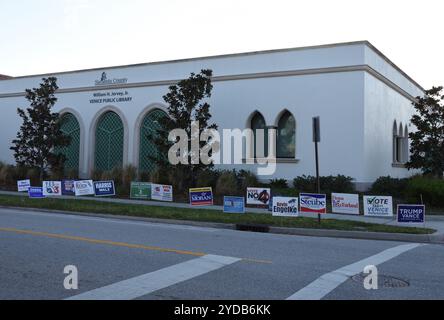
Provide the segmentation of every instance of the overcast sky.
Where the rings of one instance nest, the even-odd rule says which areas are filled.
[[[212,55],[362,40],[368,40],[423,86],[444,85],[444,1],[440,0],[373,0],[369,1],[351,0],[271,0],[154,0],[0,0],[0,73],[15,76],[45,73]]]

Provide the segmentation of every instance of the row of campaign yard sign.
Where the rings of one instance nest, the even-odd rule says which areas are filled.
[[[116,194],[114,181],[103,181],[81,180],[77,181],[73,180],[53,181],[45,181],[42,183],[42,187],[37,187],[31,186],[30,180],[22,180],[17,183],[19,193],[20,192],[28,192],[30,198],[39,198],[63,196],[88,196],[93,195],[98,197],[115,196]]]
[[[283,217],[298,217],[300,213],[327,214],[327,195],[323,194],[318,194],[302,193],[297,197],[291,197],[273,196],[270,188],[248,188],[246,205],[265,206],[269,207],[274,216]],[[394,217],[393,202],[392,197],[386,196],[364,196],[364,216],[373,217]],[[347,194],[333,193],[331,197],[332,213],[337,214],[360,215],[360,196],[356,194]],[[425,223],[425,205],[397,205],[397,214],[398,222],[403,223]],[[245,212],[245,207],[241,207],[241,201],[244,198],[226,197],[224,205],[225,207],[224,212]],[[236,211],[233,207],[242,208]]]
[[[297,197],[272,196],[271,188],[248,188],[246,200],[242,197],[224,196],[224,213],[245,213],[246,205],[268,207],[275,217],[299,217],[299,213],[327,214],[327,195],[321,194],[302,193]],[[44,181],[42,187],[32,187],[29,180],[17,181],[18,192],[28,191],[30,198],[40,198],[65,195],[72,196],[84,196],[93,195],[100,197],[116,195],[114,181],[104,181],[94,182],[90,180],[75,181],[71,180],[57,181]],[[132,182],[131,187],[131,199],[163,201],[168,202],[173,202],[173,187],[145,182]],[[392,196],[364,196],[364,216],[379,217],[394,217]],[[332,213],[339,214],[360,215],[360,197],[356,194],[333,193],[331,197]],[[425,223],[425,205],[397,205],[397,212],[398,222],[405,223]],[[214,206],[214,197],[212,187],[207,188],[195,188],[189,190],[189,200],[191,206]]]

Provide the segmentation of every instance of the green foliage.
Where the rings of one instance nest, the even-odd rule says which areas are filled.
[[[408,180],[405,196],[406,200],[412,203],[421,203],[421,195],[422,195],[424,204],[427,206],[444,207],[444,180],[435,178],[419,177],[419,176]]]
[[[158,184],[170,184],[174,185],[170,174],[167,170],[161,168],[157,168],[151,173],[149,177],[146,181]]]
[[[238,174],[239,186],[242,192],[246,193],[248,187],[260,187],[260,183],[257,177],[254,173],[245,170],[241,170]]]
[[[16,168],[14,166],[10,165],[4,165],[0,170],[0,184],[3,186],[8,187],[12,187],[16,186],[17,180]]]
[[[54,94],[58,88],[56,78],[51,77],[49,78],[44,78],[39,88],[29,89],[26,90],[26,99],[30,102],[30,107],[25,110],[18,108],[17,112],[23,121],[16,139],[12,141],[13,146],[10,149],[14,151],[14,156],[19,167],[26,167],[39,168],[41,181],[50,169],[54,172],[58,170],[57,168],[62,168],[66,159],[62,154],[56,154],[53,150],[70,145],[70,138],[64,135],[61,129],[61,121],[58,113],[52,113],[51,110],[57,100]]]
[[[316,177],[303,175],[298,177],[293,180],[293,187],[297,190],[303,192],[316,192]]]
[[[191,187],[197,186],[197,178],[200,172],[212,167],[212,165],[207,166],[199,161],[192,161],[197,155],[191,151],[192,127],[192,122],[199,122],[199,138],[205,130],[218,128],[216,124],[210,124],[211,116],[209,103],[207,102],[211,95],[213,87],[211,79],[212,75],[212,70],[202,70],[200,74],[196,74],[192,73],[190,77],[169,88],[169,93],[164,96],[164,100],[168,105],[168,113],[169,117],[159,118],[160,128],[156,133],[147,137],[151,142],[155,144],[159,152],[150,158],[161,170],[171,172],[173,176],[177,177],[175,181],[180,178],[182,183],[177,183],[179,190],[185,190]],[[177,141],[173,141],[169,140],[169,134],[175,129],[183,129],[187,134],[188,139],[187,148],[179,150],[184,163],[173,165],[169,162],[168,155],[170,150]],[[208,140],[206,141],[199,141],[200,150],[206,149],[210,150],[214,145],[214,141]],[[210,157],[213,152],[209,152]]]
[[[320,177],[321,191],[323,193],[329,194],[334,193],[347,193],[356,192],[353,183],[353,178],[342,175],[337,176],[330,176]],[[312,176],[307,176],[303,175],[294,179],[293,184],[295,189],[301,192],[316,192],[316,177]]]
[[[209,169],[210,168],[207,169],[202,171],[197,174],[197,186],[200,187],[211,187],[216,190],[216,186],[218,182],[218,180],[221,175],[221,171]]]
[[[441,178],[443,177],[444,167],[444,98],[442,91],[444,87],[434,87],[430,90],[427,90],[424,97],[417,97],[417,101],[413,103],[417,113],[412,117],[411,122],[416,126],[417,130],[409,134],[411,141],[411,157],[406,166],[410,169],[421,169],[424,174],[429,174]]]
[[[403,198],[405,195],[409,180],[410,179],[399,179],[388,176],[386,177],[379,177],[373,185],[369,193],[376,195],[390,195],[396,198]]]
[[[269,184],[271,188],[285,189],[288,188],[288,183],[286,179],[273,179],[275,180],[271,180],[270,184]]]
[[[235,171],[224,171],[220,176],[217,182],[215,194],[222,196],[235,195],[239,195],[240,193],[237,176]]]

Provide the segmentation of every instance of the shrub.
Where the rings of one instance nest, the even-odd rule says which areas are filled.
[[[120,186],[122,183],[123,170],[120,168],[115,168],[109,171],[103,171],[99,178],[100,179],[93,179],[96,181],[103,181],[112,180],[116,183],[115,184]]]
[[[237,176],[235,171],[226,171],[222,172],[217,182],[216,187],[215,193],[218,195],[223,195],[221,196],[230,195],[237,195],[241,194],[238,184]]]
[[[95,181],[99,181],[102,180],[102,176],[104,172],[100,170],[99,170],[96,169],[91,172],[91,179]]]
[[[207,169],[202,171],[197,175],[197,185],[200,187],[211,187],[215,189],[219,179],[223,172],[210,169]]]
[[[137,176],[137,169],[135,166],[131,165],[126,165],[123,170],[122,183],[124,186],[128,186],[128,188],[130,187],[131,183],[132,182],[136,180]]]
[[[422,194],[424,204],[429,206],[444,207],[444,180],[435,178],[419,177],[415,177],[408,180],[406,189],[405,194],[405,200],[412,203],[420,203]]]
[[[396,198],[404,198],[409,180],[410,179],[399,179],[388,176],[386,177],[379,177],[373,185],[369,193],[380,195],[390,195]]]
[[[0,184],[4,187],[9,187],[16,186],[17,176],[15,167],[11,165],[6,165],[1,168],[0,173]]]
[[[353,182],[353,178],[351,177],[346,176],[342,175],[337,175],[339,176],[335,176],[321,177],[321,189],[322,189],[324,193],[330,194],[335,192],[338,193],[351,193],[355,192],[355,188]]]
[[[241,170],[237,175],[239,182],[240,191],[245,194],[247,189],[249,187],[260,187],[260,184],[258,179],[256,175],[253,173],[249,171]]]
[[[28,168],[27,171],[27,175],[26,173],[27,178],[31,180],[31,185],[33,186],[37,186],[41,185],[42,182],[40,180],[40,170],[37,168]]]
[[[342,175],[336,176],[328,176],[320,177],[321,191],[322,193],[326,193],[328,195],[332,193],[350,193],[355,192],[355,188],[353,184],[353,178]],[[316,177],[312,176],[307,176],[303,175],[305,176],[298,177],[293,181],[293,185],[295,189],[301,192],[317,192],[316,187]]]
[[[271,180],[269,185],[270,185],[271,188],[283,189],[287,189],[288,187],[288,183],[286,179],[273,179],[275,180]]]
[[[151,180],[151,172],[147,171],[144,171],[139,173],[139,181],[146,182],[150,182]]]
[[[316,192],[316,178],[312,176],[308,176],[304,175],[294,179],[293,184],[294,188],[299,191],[302,192]]]
[[[159,168],[156,168],[149,176],[149,177],[148,181],[154,183],[159,184],[163,184],[167,185],[172,184],[174,185],[173,181],[171,181],[170,177],[171,177],[170,173],[163,169]]]
[[[65,179],[74,180],[79,178],[79,174],[78,169],[69,169],[71,170],[67,170],[64,177]]]

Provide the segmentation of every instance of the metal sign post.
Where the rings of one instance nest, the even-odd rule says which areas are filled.
[[[316,165],[317,193],[320,194],[321,192],[320,179],[319,158],[319,143],[321,142],[320,121],[320,117],[316,117],[314,118],[313,119],[313,140],[315,144],[315,151]],[[321,214],[318,214],[318,221],[320,225],[321,223]]]

